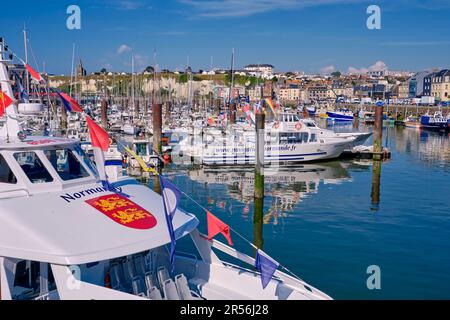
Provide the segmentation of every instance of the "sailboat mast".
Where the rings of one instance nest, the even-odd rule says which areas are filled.
[[[28,64],[28,49],[27,36],[27,32],[25,24],[24,27],[24,31],[23,29],[24,39],[24,47],[25,63]],[[27,69],[25,71],[25,87],[28,94],[29,94],[30,85],[29,80],[29,73]]]
[[[231,80],[230,87],[229,100],[229,104],[231,104],[232,97],[232,93],[234,85],[234,48],[232,48],[231,65]]]
[[[133,52],[131,57],[132,59],[132,67],[131,82],[131,86],[132,110],[135,110],[135,94],[134,71],[134,54]]]
[[[73,43],[72,57],[71,70],[71,77],[69,89],[69,95],[72,96],[73,76],[74,78],[74,64],[75,48],[75,43]]]

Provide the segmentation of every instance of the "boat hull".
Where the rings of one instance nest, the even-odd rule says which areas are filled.
[[[264,165],[273,165],[287,163],[291,163],[315,161],[336,158],[340,156],[344,150],[350,146],[353,140],[343,139],[339,142],[331,144],[311,144],[307,145],[293,144],[266,146],[264,160]],[[255,151],[254,147],[216,146],[218,147],[207,147],[202,156],[202,163],[206,165],[250,165],[255,163]]]

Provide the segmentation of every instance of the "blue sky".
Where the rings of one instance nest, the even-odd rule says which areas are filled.
[[[44,62],[47,71],[54,74],[70,73],[72,52],[72,44],[76,43],[76,59],[81,58],[89,72],[99,70],[103,67],[117,71],[130,71],[131,60],[130,53],[131,47],[136,57],[136,70],[143,69],[146,65],[153,64],[153,53],[156,47],[156,59],[159,68],[184,69],[188,55],[190,63],[194,70],[210,68],[212,56],[214,67],[229,68],[231,49],[235,47],[237,68],[250,63],[271,63],[279,71],[298,70],[313,72],[337,70],[347,72],[349,68],[364,70],[370,67],[386,64],[391,70],[420,70],[435,67],[450,67],[450,0],[388,0],[376,1],[354,0],[120,0],[42,0],[36,1],[24,0],[3,2],[0,17],[1,35],[7,39],[11,49],[23,57],[22,25],[27,24],[32,52],[30,56],[31,65],[42,71]],[[382,11],[381,30],[369,30],[366,26],[366,8],[372,4],[380,5]],[[67,30],[66,25],[66,9],[71,3],[81,7],[81,30]]]

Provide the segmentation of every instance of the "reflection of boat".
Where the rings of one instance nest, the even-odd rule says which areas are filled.
[[[280,203],[286,204],[290,203],[289,207],[293,210],[293,206],[308,194],[313,194],[318,192],[319,185],[322,181],[325,184],[337,184],[352,180],[346,169],[345,170],[339,162],[326,162],[314,164],[307,164],[292,166],[278,170],[269,168],[265,169],[265,183],[269,188],[269,194],[274,198],[279,198]],[[215,169],[207,168],[189,171],[189,176],[192,180],[202,183],[227,185],[229,188],[230,196],[244,203],[253,198],[254,174],[254,170],[247,168],[234,168],[219,168]]]

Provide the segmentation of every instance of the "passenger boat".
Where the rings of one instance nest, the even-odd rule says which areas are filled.
[[[81,149],[78,140],[53,137],[25,136],[20,125],[16,103],[6,107],[6,124],[0,129],[0,285],[1,299],[29,299],[40,300],[63,299],[164,299],[168,300],[225,299],[331,299],[326,295],[293,275],[277,270],[264,290],[261,284],[261,274],[237,264],[229,263],[219,258],[214,249],[251,266],[255,263],[254,259],[214,239],[210,240],[196,229],[200,221],[192,214],[177,208],[173,220],[174,234],[176,239],[192,240],[194,250],[187,253],[176,251],[172,270],[167,245],[171,242],[162,197],[147,187],[126,176],[109,179],[114,188],[106,187],[100,180],[95,166]],[[0,42],[0,81],[2,91],[10,97],[14,97],[10,82],[4,42]]]
[[[311,161],[338,158],[346,148],[350,148],[358,137],[353,134],[338,134],[320,129],[313,120],[300,119],[297,114],[279,114],[278,120],[268,125],[265,131],[264,164],[269,165]],[[187,155],[199,157],[198,161],[206,165],[238,165],[253,164],[255,160],[255,153],[256,147],[254,130],[240,130],[229,126],[226,131],[214,134],[210,132],[204,134],[203,138],[194,145],[192,153]]]

